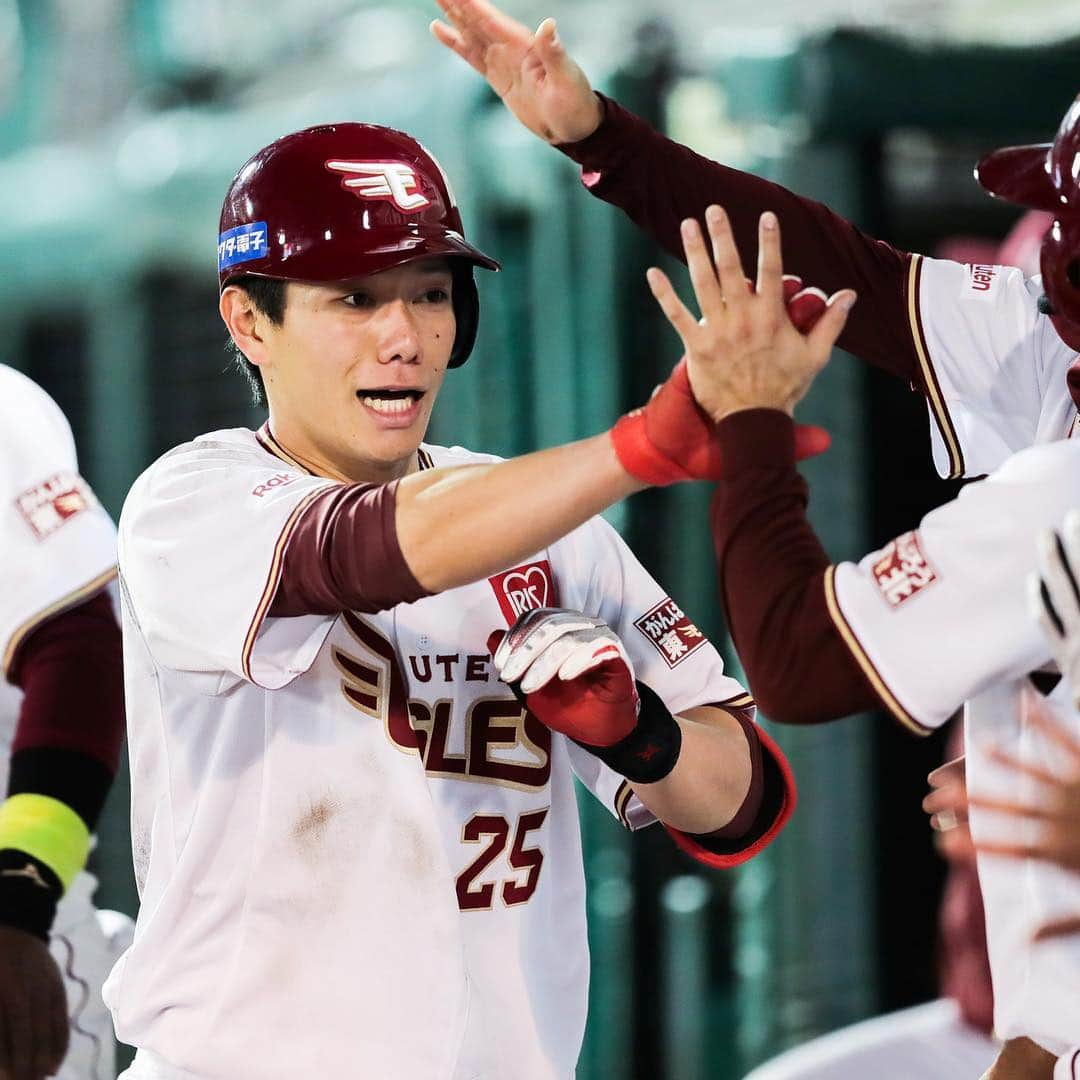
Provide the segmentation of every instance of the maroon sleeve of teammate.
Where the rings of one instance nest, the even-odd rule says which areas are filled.
[[[678,847],[697,861],[712,868],[725,869],[740,865],[761,851],[778,835],[793,813],[797,799],[795,782],[789,766],[781,750],[753,721],[755,708],[735,709],[721,704],[716,706],[732,715],[740,724],[747,739],[751,761],[751,778],[747,794],[731,821],[726,825],[708,834],[688,834],[665,824],[666,829]]]
[[[83,603],[46,621],[22,642],[11,666],[10,680],[24,691],[13,744],[8,795],[30,792],[52,796],[77,811],[92,832],[118,764],[125,727],[121,637],[108,592],[102,592]]]
[[[762,711],[774,721],[801,724],[823,722],[882,705],[843,641],[827,611],[823,576],[830,563],[806,516],[807,486],[795,468],[793,421],[778,410],[752,409],[729,415],[716,427],[725,468],[711,506],[711,520],[722,601],[734,643],[746,673],[749,687]]]
[[[682,219],[696,216],[704,227],[705,207],[716,202],[727,210],[745,267],[752,271],[757,259],[758,219],[765,209],[776,212],[781,225],[785,270],[830,294],[842,288],[854,288],[860,297],[838,342],[839,347],[906,380],[925,393],[925,385],[911,329],[908,308],[910,255],[867,235],[827,207],[756,176],[720,165],[661,135],[640,118],[599,94],[606,112],[597,132],[580,142],[557,147],[582,167],[583,183],[593,195],[619,208],[678,260],[685,261],[679,229]]]
[[[268,614],[272,616],[293,616],[313,614],[336,614],[346,610],[372,613],[431,594],[417,582],[402,554],[396,530],[395,514],[397,482],[386,484],[355,484],[333,487],[312,501],[295,525],[286,547],[281,578]]]

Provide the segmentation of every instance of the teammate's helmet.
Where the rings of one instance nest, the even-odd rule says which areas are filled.
[[[473,273],[474,265],[497,271],[500,265],[466,242],[458,209],[446,175],[437,161],[419,142],[399,131],[371,124],[343,123],[309,128],[280,138],[255,154],[236,174],[225,197],[219,224],[218,263],[220,289],[243,275],[320,282],[334,282],[367,275],[433,256],[449,257],[455,272],[453,299],[458,326],[449,366],[463,365],[472,350],[477,331],[479,304]]]
[[[1040,261],[1044,290],[1052,308],[1054,322],[1060,336],[1072,348],[1080,350],[1080,100],[1079,96],[1064,116],[1053,143],[1004,148],[987,155],[976,165],[976,178],[992,195],[1032,208],[1052,212],[1056,218],[1043,239]]]

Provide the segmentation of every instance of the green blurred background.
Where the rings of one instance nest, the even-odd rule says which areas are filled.
[[[677,357],[676,342],[651,304],[642,271],[659,257],[649,242],[581,190],[574,166],[518,128],[476,76],[427,36],[434,5],[423,0],[0,0],[0,360],[26,372],[54,395],[71,420],[86,475],[115,516],[134,477],[162,451],[204,430],[262,422],[227,360],[216,306],[215,247],[219,203],[232,174],[253,151],[280,134],[313,123],[355,118],[405,128],[440,156],[461,200],[469,237],[504,262],[501,275],[481,275],[482,327],[474,359],[447,382],[431,438],[509,455],[594,433],[644,398]],[[591,1017],[579,1075],[586,1080],[733,1080],[775,1052],[854,1020],[935,996],[935,918],[942,877],[919,806],[926,772],[942,758],[941,737],[917,742],[874,714],[817,729],[772,729],[795,767],[802,797],[796,819],[768,852],[735,874],[702,873],[655,831],[629,838],[601,808],[583,800],[593,962]],[[851,0],[807,6],[776,0],[731,3],[507,0],[505,8],[533,24],[550,13],[595,84],[696,149],[814,196],[899,247],[932,253],[946,236],[1001,237],[1016,215],[980,194],[969,171],[978,154],[1002,142],[1048,138],[1080,82],[1080,12],[1076,3]],[[819,380],[803,414],[833,431],[834,449],[806,467],[814,492],[813,517],[834,559],[857,556],[906,528],[955,490],[931,475],[924,405],[906,390],[839,355]],[[709,490],[699,484],[635,497],[611,518],[696,622],[724,644],[706,521]],[[111,796],[95,858],[100,906],[137,910],[128,846],[126,777]]]

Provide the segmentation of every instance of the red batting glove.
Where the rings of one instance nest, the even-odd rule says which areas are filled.
[[[719,480],[722,466],[711,417],[700,408],[692,395],[684,357],[667,381],[659,387],[647,405],[621,418],[610,431],[617,455],[624,468],[638,479],[657,486],[693,479]],[[782,284],[784,301],[790,320],[801,333],[808,334],[827,309],[827,297],[820,289],[803,286],[802,279],[794,275],[784,275]],[[795,447],[796,461],[822,454],[832,440],[825,430],[816,426],[795,424]],[[753,289],[753,283],[747,280],[748,288]]]
[[[619,638],[604,622],[579,613],[557,609],[539,609],[524,614],[508,633],[497,629],[489,636],[487,644],[500,678],[520,694],[529,710],[546,726],[591,747],[609,747],[620,742],[638,726],[638,698],[632,668]]]

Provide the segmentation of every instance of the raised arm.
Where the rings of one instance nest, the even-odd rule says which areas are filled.
[[[764,210],[776,212],[784,231],[787,269],[830,293],[845,287],[857,289],[861,299],[838,342],[840,347],[926,390],[909,318],[911,256],[865,234],[825,206],[756,176],[714,162],[667,138],[616,103],[594,93],[584,72],[566,51],[557,34],[554,20],[546,19],[534,33],[484,0],[438,0],[450,23],[434,22],[433,34],[481,74],[525,127],[582,165],[584,185],[592,194],[618,207],[676,258],[684,259],[678,224],[690,216],[703,222],[705,206],[718,202],[728,211],[735,240],[749,268],[757,256],[757,220]]]

